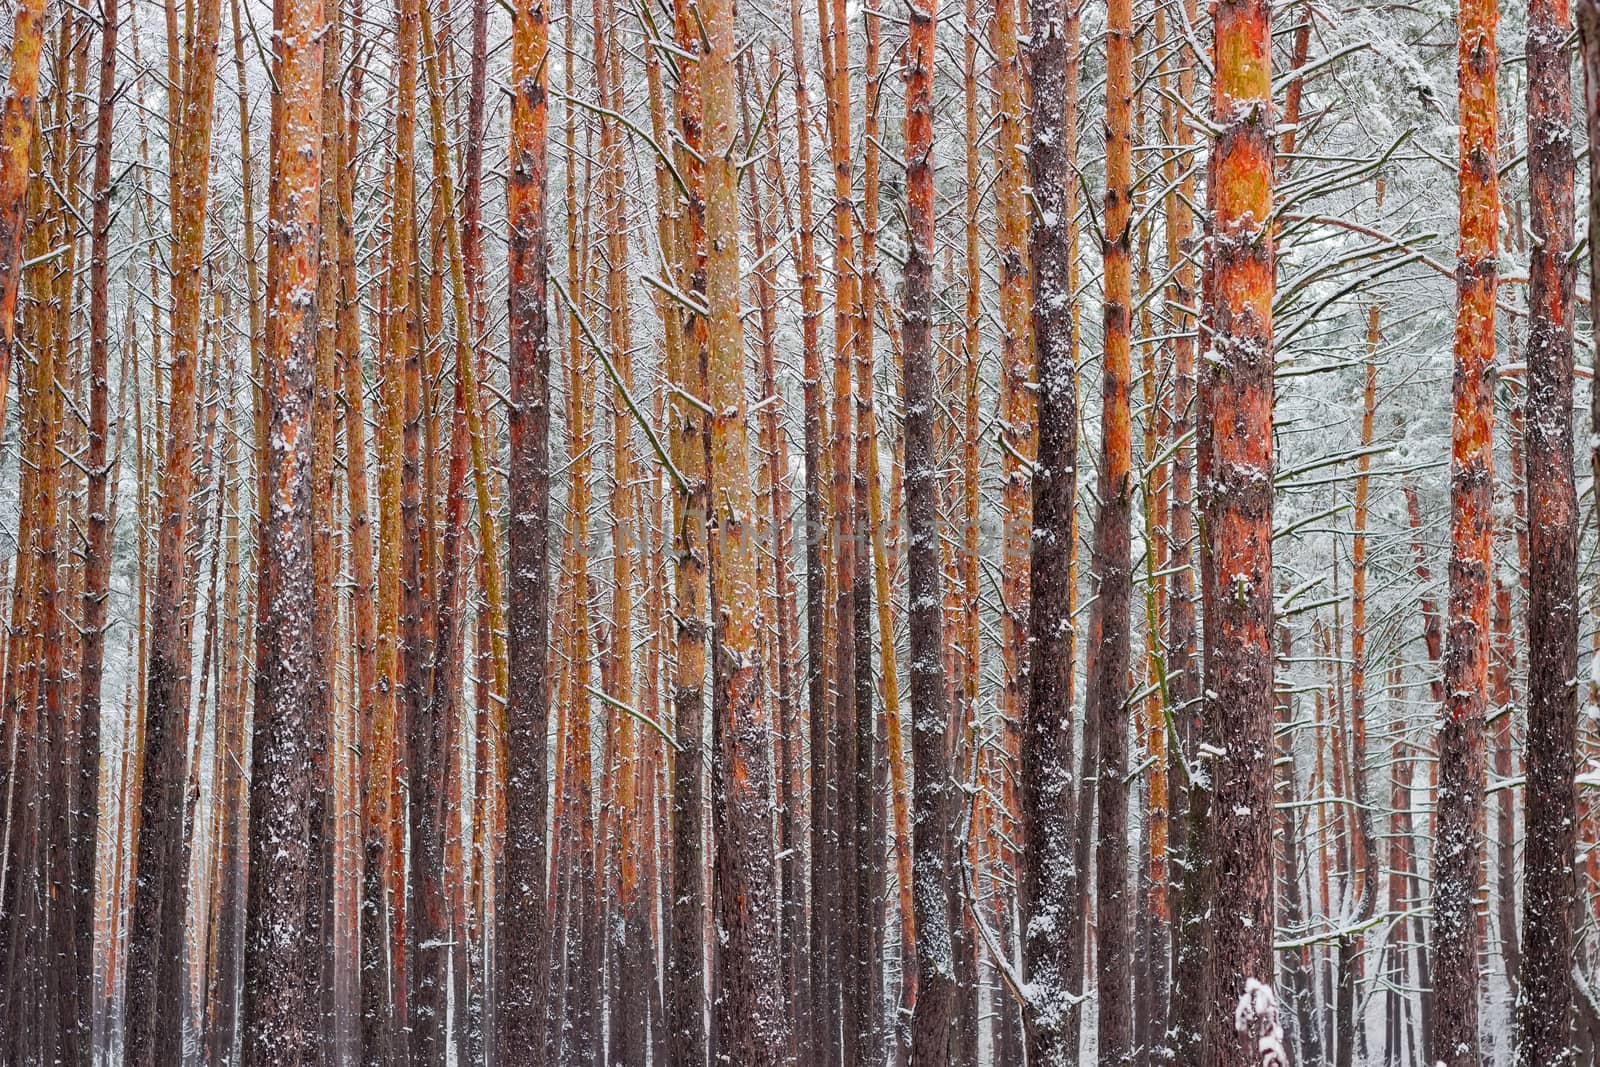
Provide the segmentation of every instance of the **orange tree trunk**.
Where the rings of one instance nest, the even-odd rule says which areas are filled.
[[[1256,1028],[1247,1017],[1236,1030],[1235,1013],[1253,983],[1272,984],[1273,651],[1272,646],[1273,591],[1271,578],[1273,365],[1271,305],[1275,287],[1275,262],[1270,224],[1274,170],[1270,59],[1270,8],[1267,0],[1225,0],[1214,7],[1214,75],[1211,118],[1220,128],[1210,156],[1207,186],[1212,254],[1204,283],[1202,341],[1208,348],[1199,375],[1197,471],[1202,515],[1201,561],[1204,614],[1204,741],[1221,754],[1213,761],[1206,862],[1216,890],[1212,900],[1203,999],[1201,1063],[1223,1067],[1259,1063]]]
[[[782,887],[784,979],[797,1018],[806,1018],[804,854],[798,845],[801,825],[802,741],[793,685],[796,619],[793,607],[795,592],[791,561],[790,518],[792,503],[788,480],[789,446],[777,376],[777,311],[776,264],[768,253],[779,227],[774,198],[785,194],[775,123],[766,125],[766,175],[771,192],[764,194],[753,169],[751,175],[756,260],[762,264],[756,279],[761,311],[762,395],[778,399],[766,402],[761,417],[767,476],[765,488],[774,559],[771,608],[778,663],[775,759],[778,766],[780,877]],[[781,79],[781,64],[775,46],[769,46],[769,83],[775,87]],[[750,129],[747,107],[742,116],[744,127]]]
[[[1096,914],[1099,1041],[1104,1055],[1116,1059],[1131,1054],[1133,1035],[1129,981],[1133,943],[1128,895],[1127,789],[1120,787],[1127,772],[1131,575],[1130,528],[1133,490],[1130,400],[1132,281],[1131,267],[1133,36],[1132,0],[1112,0],[1108,9],[1106,125],[1107,149],[1103,257],[1105,280],[1102,398],[1102,456],[1092,565],[1095,583],[1085,715],[1098,721],[1098,753],[1085,746],[1085,767],[1095,766],[1099,834],[1096,861]]]
[[[997,134],[995,206],[999,268],[1002,458],[1002,634],[1001,750],[1008,761],[1016,759],[1024,694],[1024,657],[1027,629],[1027,571],[1031,526],[1027,467],[1035,454],[1035,401],[1032,389],[1035,379],[1029,349],[1027,240],[1029,232],[1022,147],[1025,102],[1019,45],[1019,0],[995,0],[991,37],[996,56],[994,70]],[[1000,871],[1013,867],[1017,801],[1014,775],[1001,775],[1001,806],[993,843]],[[1019,1032],[1013,1003],[1004,997],[998,1027],[1004,1054],[1016,1055]],[[1001,937],[1010,937],[1011,896],[1007,891],[995,902],[1002,925]]]
[[[1579,603],[1577,587],[1578,528],[1572,420],[1573,366],[1572,314],[1576,268],[1571,256],[1574,210],[1574,162],[1570,144],[1571,98],[1568,55],[1563,47],[1572,25],[1567,0],[1531,0],[1528,10],[1527,52],[1528,164],[1532,249],[1530,260],[1526,461],[1528,498],[1528,722],[1523,924],[1516,1023],[1518,1063],[1525,1065],[1568,1064],[1577,1060],[1571,1035],[1574,874],[1577,813],[1574,777],[1577,736],[1576,682]]]
[[[183,1027],[180,1013],[171,1009],[181,997],[185,905],[181,839],[187,710],[189,706],[189,548],[195,471],[195,372],[199,349],[205,227],[220,1],[206,0],[198,9],[186,62],[181,106],[184,119],[173,165],[172,316],[169,421],[161,489],[161,513],[149,659],[143,767],[133,916],[129,949],[127,1036],[129,1062],[144,1067],[180,1059]]]
[[[758,1067],[785,1061],[790,1045],[789,1023],[781,1001],[770,816],[773,800],[770,759],[770,728],[763,701],[763,669],[756,640],[760,598],[756,578],[756,504],[750,473],[740,311],[739,212],[734,141],[738,125],[734,66],[736,50],[733,10],[728,0],[713,0],[700,7],[707,49],[700,66],[704,108],[708,326],[709,476],[712,506],[709,542],[710,583],[714,641],[714,698],[713,835],[716,842],[716,927],[720,932],[717,955],[720,990],[716,1016],[719,1054],[736,1063]]]
[[[80,752],[77,808],[80,814],[75,864],[80,873],[78,917],[81,938],[93,938],[95,875],[99,824],[101,694],[111,570],[113,496],[110,490],[114,465],[108,456],[109,412],[109,264],[112,137],[115,105],[118,7],[116,0],[104,3],[99,64],[90,238],[89,418],[87,428],[87,533],[85,541],[82,610],[81,689],[79,710]],[[93,1002],[93,950],[81,953],[82,976],[81,1001],[86,1010]]]
[[[46,0],[26,0],[13,11],[13,32],[7,88],[0,110],[0,417],[4,416],[9,380],[26,215],[26,198],[30,174],[30,153],[35,131],[40,57],[42,53]]]
[[[1497,175],[1496,44],[1497,4],[1468,0],[1460,8],[1458,59],[1460,126],[1460,242],[1458,247],[1451,475],[1451,553],[1444,655],[1444,704],[1439,745],[1439,782],[1436,840],[1445,843],[1436,856],[1431,950],[1434,994],[1430,1059],[1451,1067],[1475,1067],[1480,1061],[1478,1038],[1479,932],[1476,910],[1480,868],[1484,782],[1484,719],[1488,684],[1493,523],[1492,507],[1493,369],[1499,208]]]
[[[801,1065],[819,1064],[827,1033],[828,957],[824,947],[826,923],[821,903],[828,893],[829,842],[825,820],[827,787],[828,735],[827,721],[826,588],[824,541],[826,478],[823,444],[826,435],[821,384],[822,364],[819,330],[821,312],[812,193],[811,109],[800,0],[789,0],[795,108],[798,230],[797,269],[799,275],[802,322],[803,431],[805,496],[806,641],[807,731],[810,747],[809,836],[809,880],[807,896],[811,903],[807,950],[809,954],[807,1010],[810,1024],[797,1031]]]
[[[855,253],[850,121],[849,26],[844,0],[819,0],[830,155],[834,180],[834,240],[835,309],[830,513],[827,534],[833,546],[833,620],[831,652],[833,716],[830,729],[829,818],[833,854],[829,874],[831,901],[820,905],[829,921],[830,958],[835,974],[818,988],[834,996],[841,1024],[830,1031],[829,1043],[842,1040],[842,1067],[857,1067],[856,1057],[865,1053],[867,1035],[860,1030],[864,1021],[854,1001],[867,997],[862,939],[856,895],[858,852],[855,779],[860,756],[856,730],[857,664],[854,630],[858,538],[851,471],[853,432],[851,363],[859,321],[859,269]],[[833,994],[848,989],[851,997]]]
[[[1168,263],[1172,276],[1163,301],[1173,324],[1171,430],[1175,445],[1171,467],[1168,524],[1168,609],[1165,657],[1169,699],[1176,725],[1177,742],[1170,750],[1172,793],[1168,808],[1179,816],[1172,820],[1169,853],[1177,857],[1177,897],[1175,904],[1172,986],[1179,995],[1195,988],[1203,968],[1204,898],[1197,828],[1206,811],[1204,791],[1193,788],[1183,771],[1192,752],[1200,708],[1198,668],[1195,653],[1193,538],[1194,451],[1189,433],[1195,425],[1195,318],[1193,312],[1196,276],[1195,259],[1191,245],[1197,183],[1190,153],[1194,132],[1182,112],[1195,98],[1195,58],[1187,46],[1178,52],[1177,98],[1169,112],[1169,137],[1182,173],[1165,212]],[[1193,1044],[1202,1007],[1198,997],[1174,996],[1165,1043],[1171,1049],[1180,1038]],[[1184,0],[1184,25],[1194,25],[1198,15],[1196,0]]]
[[[267,482],[272,494],[262,545],[260,642],[251,783],[249,914],[245,962],[244,1063],[250,1067],[291,1067],[317,1044],[318,1000],[306,986],[300,934],[308,896],[307,824],[312,790],[322,787],[311,779],[307,750],[314,681],[312,650],[306,639],[314,592],[311,570],[311,412],[318,310],[314,296],[319,256],[318,195],[321,165],[320,131],[302,118],[316,113],[321,84],[323,16],[321,0],[288,0],[277,8],[274,29],[274,75],[283,97],[275,117],[267,304],[268,346],[262,363],[268,410]]]

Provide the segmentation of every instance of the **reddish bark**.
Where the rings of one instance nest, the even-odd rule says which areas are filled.
[[[268,342],[262,365],[268,409],[267,483],[273,496],[262,535],[260,643],[251,784],[249,916],[245,963],[244,1062],[248,1067],[297,1067],[317,1035],[318,1001],[306,986],[301,933],[311,872],[306,848],[311,794],[323,785],[312,780],[307,749],[315,680],[307,626],[315,593],[311,570],[311,414],[317,322],[315,291],[319,254],[320,133],[315,124],[285,118],[315,114],[320,96],[324,21],[321,0],[283,0],[274,17],[274,75],[284,95],[274,123],[267,302]]]
[[[1478,1029],[1479,933],[1476,908],[1481,860],[1484,781],[1484,722],[1488,680],[1493,526],[1492,485],[1494,324],[1499,219],[1495,33],[1497,5],[1471,0],[1460,9],[1458,60],[1460,104],[1460,241],[1458,251],[1450,495],[1452,544],[1444,659],[1444,700],[1440,729],[1433,928],[1430,941],[1434,986],[1431,1057],[1447,1067],[1475,1067],[1480,1061]]]
[[[1274,159],[1269,6],[1266,0],[1226,0],[1213,7],[1215,37],[1211,116],[1220,131],[1210,154],[1207,187],[1212,251],[1204,282],[1199,392],[1197,470],[1202,515],[1201,564],[1204,628],[1203,741],[1219,754],[1212,762],[1205,852],[1215,887],[1207,936],[1200,1062],[1218,1067],[1258,1063],[1255,1034],[1234,1019],[1248,980],[1272,983],[1272,832],[1273,619],[1272,552],[1273,405],[1272,300],[1275,289],[1275,258],[1271,224]]]

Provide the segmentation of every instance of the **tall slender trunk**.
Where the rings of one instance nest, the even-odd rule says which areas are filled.
[[[77,807],[79,814],[75,863],[81,881],[77,887],[82,1006],[95,1004],[93,937],[96,893],[110,888],[101,884],[99,863],[102,689],[113,541],[111,481],[116,465],[107,449],[110,426],[109,367],[109,265],[111,210],[111,172],[115,110],[118,14],[118,0],[106,0],[102,3],[90,236],[89,383],[87,526],[84,551],[79,723],[80,757]]]
[[[1367,308],[1366,363],[1363,382],[1363,402],[1360,435],[1362,453],[1358,459],[1353,511],[1352,558],[1350,713],[1351,731],[1348,756],[1354,813],[1351,822],[1352,863],[1350,869],[1355,925],[1362,925],[1375,909],[1378,876],[1373,857],[1373,831],[1368,784],[1366,693],[1368,624],[1367,619],[1367,526],[1369,515],[1370,467],[1377,398],[1377,358],[1380,339],[1381,310],[1376,300]],[[1360,933],[1342,935],[1338,944],[1340,1037],[1336,1053],[1339,1067],[1348,1067],[1353,1061],[1359,1026],[1356,987],[1360,977],[1363,939]],[[1380,178],[1377,188],[1377,206],[1382,209],[1384,186]]]
[[[1018,761],[1027,685],[1024,653],[1028,631],[1028,564],[1032,528],[1029,472],[1037,448],[1035,370],[1029,342],[1027,247],[1030,227],[1026,197],[1024,141],[1026,99],[1020,42],[1024,17],[1021,0],[994,0],[991,35],[997,132],[995,140],[995,205],[1000,317],[1000,401],[1003,486],[1001,494],[1001,647],[1000,752],[1014,765]],[[1003,887],[993,902],[999,935],[1010,963],[1016,933],[1014,895],[1009,889],[1009,870],[1014,867],[1019,809],[1015,776],[1007,771],[998,778],[1000,803],[990,840]],[[1023,1054],[1021,1020],[1012,998],[1003,992],[997,1006],[996,1037],[1002,1057],[1019,1060]]]
[[[946,705],[941,551],[938,508],[937,402],[933,360],[933,306],[932,263],[936,236],[933,119],[937,0],[914,0],[907,52],[906,141],[909,256],[906,264],[903,395],[906,418],[906,482],[908,530],[908,582],[915,829],[912,887],[916,932],[916,994],[911,1025],[911,1063],[916,1067],[942,1067],[952,1062],[956,1013],[952,926],[961,904],[952,867],[958,800]]]
[[[1038,362],[1038,452],[1033,481],[1033,534],[1029,589],[1030,690],[1021,743],[1023,860],[1018,902],[1025,931],[1024,961],[1033,996],[1027,1007],[1027,1048],[1030,1061],[1053,1067],[1076,1061],[1077,1047],[1068,1040],[1068,1019],[1076,1010],[1066,981],[1083,946],[1079,931],[1068,919],[1083,876],[1073,863],[1074,747],[1072,725],[1063,708],[1070,708],[1074,624],[1069,608],[1070,571],[1068,561],[1076,502],[1077,412],[1072,277],[1075,250],[1069,221],[1075,207],[1074,182],[1068,154],[1076,71],[1072,61],[1067,7],[1077,0],[1034,0],[1029,50],[1035,111],[1028,159],[1036,216],[1031,235],[1033,332]]]
[[[546,965],[549,935],[543,889],[546,850],[547,784],[548,563],[550,368],[546,287],[549,267],[545,220],[548,127],[546,58],[548,51],[548,28],[544,0],[526,0],[513,8],[513,99],[511,165],[508,179],[511,291],[510,397],[512,401],[508,546],[510,571],[508,615],[510,676],[507,697],[506,873],[496,911],[502,958],[498,968],[497,1017],[504,1027],[497,1049],[504,1064],[537,1067],[546,1062],[541,1029],[548,996]]]
[[[12,37],[7,85],[0,111],[0,420],[4,417],[10,379],[18,294],[22,271],[27,194],[30,176],[30,157],[37,116],[39,70],[45,24],[46,0],[24,0],[12,12]]]
[[[861,757],[857,733],[858,664],[854,636],[858,536],[852,479],[853,407],[852,361],[859,318],[860,275],[857,261],[852,175],[849,23],[844,0],[818,0],[819,21],[826,20],[821,31],[829,153],[833,174],[835,303],[830,513],[827,534],[833,545],[832,716],[829,786],[832,843],[835,853],[830,871],[834,900],[827,906],[836,972],[824,989],[852,990],[850,995],[837,997],[839,1026],[831,1042],[839,1042],[841,1067],[858,1067],[867,1039],[857,1001],[867,997],[856,873],[859,865],[855,782]]]
[[[1112,0],[1108,10],[1106,115],[1107,149],[1103,255],[1105,282],[1102,399],[1102,453],[1092,567],[1096,590],[1091,622],[1085,715],[1097,720],[1099,745],[1095,766],[1098,819],[1095,908],[1098,1028],[1102,1060],[1115,1063],[1132,1054],[1133,1034],[1129,985],[1133,950],[1128,878],[1128,787],[1127,783],[1131,581],[1132,447],[1130,414],[1132,281],[1132,171],[1133,17],[1131,0]]]
[[[1215,6],[1211,119],[1220,128],[1209,159],[1207,190],[1212,253],[1204,282],[1202,336],[1208,356],[1200,362],[1197,469],[1203,519],[1201,543],[1205,685],[1203,739],[1213,752],[1205,857],[1219,891],[1210,902],[1203,997],[1201,1063],[1216,1067],[1260,1063],[1257,1041],[1272,1030],[1272,902],[1273,612],[1272,557],[1273,404],[1272,301],[1275,288],[1275,259],[1271,226],[1274,148],[1268,0],[1227,0]]]
[[[708,470],[712,507],[708,545],[714,660],[713,832],[716,843],[716,925],[721,934],[717,954],[719,1001],[716,1015],[718,1055],[751,1067],[782,1063],[789,1057],[790,1028],[782,1006],[770,817],[773,800],[770,761],[770,724],[762,704],[763,670],[756,639],[760,592],[755,582],[754,493],[750,478],[740,301],[737,165],[732,155],[737,128],[735,19],[729,0],[710,0],[700,10],[707,48],[700,65],[705,125],[706,304],[711,310],[707,326],[709,423]]]
[[[1518,1063],[1526,1066],[1576,1063],[1572,1021],[1572,967],[1577,816],[1574,779],[1577,741],[1578,523],[1573,440],[1573,298],[1577,269],[1572,257],[1575,167],[1570,143],[1572,115],[1567,39],[1572,31],[1567,0],[1531,0],[1528,9],[1527,49],[1528,169],[1532,248],[1529,271],[1528,387],[1525,450],[1528,510],[1528,718],[1523,923],[1516,1018]]]
[[[186,725],[188,721],[191,623],[186,614],[191,579],[189,549],[196,470],[196,364],[199,358],[204,249],[220,0],[201,0],[188,38],[178,112],[182,117],[173,163],[170,403],[161,491],[161,511],[149,654],[145,733],[133,921],[130,933],[127,1042],[129,1063],[144,1067],[177,1062],[182,1054],[182,1014],[171,1008],[180,1002],[186,907],[182,855]]]
[[[307,630],[314,594],[311,569],[311,432],[317,316],[314,294],[319,257],[320,130],[298,118],[316,113],[321,85],[324,20],[321,0],[284,0],[274,18],[274,75],[284,96],[274,121],[267,311],[269,338],[262,365],[268,409],[267,483],[274,493],[263,533],[260,645],[251,783],[250,888],[245,973],[245,1063],[251,1067],[286,1067],[301,1064],[306,1044],[317,1042],[318,1001],[306,985],[300,928],[304,920],[310,872],[306,848],[311,792],[323,786],[311,779],[307,749],[315,679]]]
[[[707,1061],[707,1038],[704,1007],[707,985],[704,938],[706,902],[704,839],[704,689],[709,634],[706,542],[710,492],[707,476],[708,427],[704,413],[690,398],[707,396],[708,325],[704,314],[685,308],[677,364],[667,368],[668,383],[674,387],[669,440],[672,459],[682,478],[674,484],[674,596],[675,606],[673,709],[678,749],[673,761],[671,836],[673,860],[667,971],[668,1050],[673,1062],[698,1067]],[[674,34],[678,48],[677,131],[683,145],[676,158],[685,186],[674,251],[677,284],[692,299],[703,304],[706,291],[706,202],[700,149],[702,140],[701,41],[692,4],[674,4]]]
[[[803,427],[805,480],[805,518],[807,731],[810,743],[809,836],[810,879],[807,896],[810,903],[808,996],[809,1025],[797,1029],[801,1067],[823,1064],[831,1041],[827,1024],[831,992],[825,909],[832,860],[827,821],[828,765],[827,689],[829,678],[825,633],[827,606],[824,548],[826,476],[823,452],[824,427],[821,344],[818,336],[821,312],[812,194],[811,107],[805,58],[805,39],[800,0],[789,0],[795,110],[798,219],[797,271],[799,275],[802,328]]]
[[[1479,934],[1476,907],[1481,861],[1484,784],[1484,724],[1489,664],[1492,545],[1493,368],[1499,213],[1497,159],[1496,44],[1497,4],[1468,0],[1460,9],[1458,56],[1460,115],[1460,242],[1458,248],[1450,494],[1452,545],[1444,659],[1444,701],[1439,741],[1439,774],[1431,947],[1435,1002],[1430,1057],[1448,1067],[1475,1067],[1480,1061],[1478,1026]]]
[[[333,536],[338,502],[335,473],[338,301],[338,181],[345,118],[343,114],[341,24],[337,2],[331,18],[326,18],[320,106],[322,167],[319,208],[319,232],[327,237],[329,253],[319,257],[317,303],[325,312],[318,323],[315,354],[313,408],[311,414],[311,542],[313,579],[317,589],[334,590],[337,565]],[[306,1045],[306,1067],[328,1061],[340,1065],[342,1051],[333,1045],[338,1020],[333,996],[335,971],[334,896],[337,832],[332,801],[335,686],[336,596],[315,597],[310,622],[313,697],[309,729],[313,783],[308,821],[308,843],[311,880],[307,887],[307,908],[304,932],[307,974],[321,1019],[319,1031],[330,1045],[314,1042]]]

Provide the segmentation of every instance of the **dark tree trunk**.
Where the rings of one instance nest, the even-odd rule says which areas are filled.
[[[1574,161],[1571,146],[1570,58],[1564,47],[1572,27],[1565,0],[1529,0],[1527,38],[1528,175],[1532,247],[1529,270],[1528,385],[1525,452],[1528,496],[1528,730],[1526,758],[1523,926],[1516,1021],[1518,1063],[1530,1067],[1574,1064],[1572,957],[1577,893],[1575,845],[1578,821],[1574,780],[1577,739],[1576,672],[1580,604],[1577,583],[1578,516],[1574,477],[1572,312],[1576,267],[1571,255],[1574,213]],[[1583,2],[1586,51],[1593,48],[1597,25]]]
[[[80,739],[75,856],[81,1002],[87,1027],[89,1006],[95,1003],[93,937],[95,914],[99,805],[102,685],[112,558],[114,497],[110,490],[115,463],[109,458],[109,298],[108,287],[111,210],[111,173],[116,85],[117,38],[119,17],[117,0],[102,0],[93,182],[90,263],[89,411],[87,451],[87,535],[85,540],[79,723]]]
[[[1029,1062],[1056,1067],[1076,1060],[1077,1049],[1066,1023],[1077,1011],[1069,983],[1073,960],[1082,956],[1080,928],[1069,920],[1082,875],[1074,860],[1073,739],[1069,715],[1073,668],[1073,621],[1070,614],[1071,550],[1077,462],[1077,415],[1072,304],[1073,233],[1066,224],[1075,203],[1068,124],[1076,122],[1067,102],[1076,92],[1065,8],[1077,0],[1034,0],[1029,50],[1035,111],[1028,160],[1036,214],[1031,231],[1033,329],[1038,359],[1038,453],[1033,478],[1029,624],[1030,654],[1028,703],[1021,736],[1021,814],[1023,858],[1019,894],[1026,976],[1034,993],[1025,1015]]]
[[[935,448],[937,415],[932,338],[933,301],[932,270],[936,224],[932,122],[936,35],[936,0],[916,0],[911,4],[907,62],[906,118],[909,254],[905,270],[905,305],[903,402],[905,413],[905,483],[908,529],[908,589],[910,640],[910,705],[914,775],[913,900],[916,933],[915,988],[910,1061],[913,1067],[946,1067],[954,1057],[955,985],[952,931],[960,900],[952,864],[958,804],[945,701],[942,565],[938,508],[939,471]]]
[[[155,1067],[179,1061],[182,1055],[182,1013],[173,1007],[183,1001],[184,933],[186,926],[183,807],[189,692],[191,626],[186,611],[191,580],[189,548],[197,465],[195,450],[195,375],[200,345],[201,289],[215,73],[220,15],[219,0],[207,0],[197,9],[184,66],[180,135],[173,160],[172,364],[170,370],[170,398],[155,588],[153,592],[143,768],[133,911],[128,954],[127,1057],[134,1067]]]
[[[671,1063],[702,1067],[707,1057],[705,931],[706,895],[704,840],[704,688],[709,631],[707,620],[707,523],[710,490],[706,479],[707,427],[702,411],[675,397],[670,437],[673,459],[685,482],[676,486],[674,523],[676,656],[672,702],[678,750],[673,762],[671,899],[667,956],[666,1022]],[[700,158],[702,108],[698,58],[702,47],[693,9],[687,2],[674,4],[674,37],[680,50],[676,124],[684,149],[677,154],[686,192],[678,225],[676,254],[679,285],[703,301],[706,283],[704,173]],[[684,315],[678,366],[667,368],[672,381],[689,394],[705,396],[707,376],[707,321],[692,310]]]
[[[1096,594],[1091,609],[1099,625],[1092,623],[1085,715],[1099,722],[1099,749],[1095,766],[1098,825],[1096,856],[1095,914],[1098,1039],[1103,1062],[1117,1063],[1131,1056],[1133,1045],[1130,972],[1133,962],[1132,904],[1128,879],[1128,789],[1129,681],[1131,581],[1132,451],[1130,410],[1132,281],[1131,266],[1132,172],[1133,16],[1131,0],[1111,0],[1108,10],[1107,37],[1105,234],[1102,248],[1105,278],[1102,402],[1102,452],[1092,565]]]
[[[504,896],[495,908],[500,953],[495,1017],[504,1028],[496,1045],[505,1067],[541,1067],[544,1063],[543,1019],[548,1002],[548,908],[545,900],[548,790],[547,741],[549,716],[547,682],[549,591],[548,567],[550,354],[548,343],[546,201],[548,15],[541,0],[524,0],[513,8],[512,72],[513,92],[511,167],[508,178],[510,301],[510,478],[508,546],[509,561],[506,826]]]

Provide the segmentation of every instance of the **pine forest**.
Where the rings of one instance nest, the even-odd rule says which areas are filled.
[[[1594,1067],[1600,1049],[1600,0],[0,0],[0,1067]]]

